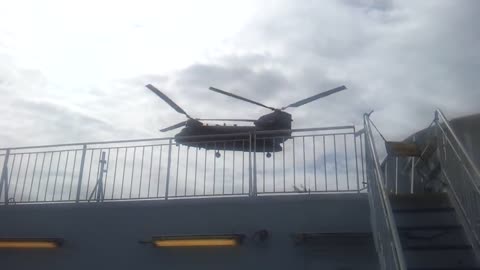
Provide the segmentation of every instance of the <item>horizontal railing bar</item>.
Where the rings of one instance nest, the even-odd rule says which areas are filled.
[[[339,135],[352,135],[355,133],[351,132],[346,133],[342,132],[339,132],[341,133],[334,133],[316,134],[294,135],[295,136],[290,135],[286,136],[288,135],[282,136],[283,135],[275,136],[263,136],[256,139],[258,140],[276,139],[285,138],[290,138],[313,137],[330,136]],[[192,144],[204,144],[209,143],[236,142],[248,142],[248,137],[244,138],[246,139],[229,139],[219,140],[197,141],[190,141],[187,143]],[[233,135],[234,134],[223,134],[219,135],[212,135],[198,136],[194,136],[194,137],[198,138],[199,137],[209,137],[216,136],[221,137]],[[193,136],[186,136],[184,137],[177,137],[182,139],[186,138],[190,138]],[[190,146],[194,147],[196,146],[192,145]],[[104,149],[109,149],[107,148],[101,148]],[[145,145],[140,145],[143,146]]]
[[[327,190],[309,191],[305,192],[285,191],[274,191],[276,192],[270,191],[263,192],[258,192],[258,195],[262,195],[262,194],[266,195],[281,194],[287,194],[294,195],[292,194],[305,195],[313,194],[330,193],[358,193],[358,189],[349,189],[351,190],[345,189],[346,190],[342,189],[336,190],[337,189],[333,189],[331,190]]]
[[[342,193],[358,193],[358,189],[346,190],[325,190],[321,191],[299,192],[277,191],[279,192],[258,192],[258,196],[287,195],[308,195],[323,194],[327,193],[331,194]],[[244,197],[248,196],[248,193],[237,193],[231,194],[219,194],[185,195],[169,195],[168,199],[176,199],[197,198],[220,197],[230,198],[231,197]],[[11,205],[43,204],[70,203],[77,203],[74,199],[70,200],[66,200],[44,201],[21,201],[13,203],[9,203]],[[165,197],[143,197],[139,198],[130,198],[116,199],[106,198],[102,201],[108,202],[127,201],[148,201],[165,200]],[[85,199],[78,202],[83,203],[91,203],[93,202]],[[1,202],[0,205],[4,205]]]
[[[354,133],[353,132],[349,132],[347,133],[334,133],[318,134],[314,134],[300,135],[288,136],[288,138],[294,138],[311,137],[320,137],[327,136],[344,135],[354,135]],[[282,138],[282,136],[277,136],[279,137],[261,137],[261,139],[265,139]]]
[[[10,155],[20,155],[35,154],[39,154],[56,153],[74,151],[81,151],[82,149],[83,148],[80,148],[76,149],[70,149],[58,150],[42,151],[24,152],[18,152],[10,153]]]
[[[203,144],[214,143],[231,142],[248,142],[248,137],[245,137],[245,139],[231,139],[217,140],[213,140],[195,141],[188,141],[188,144]],[[173,144],[182,144],[176,142]],[[226,135],[220,135],[223,137]],[[181,137],[182,139],[186,137]],[[207,137],[209,136],[204,136]]]
[[[176,139],[174,140],[181,139],[192,139],[199,138],[197,139],[204,138],[215,138],[229,136],[243,136],[246,138],[248,138],[249,137],[251,133],[245,132],[241,133],[235,133],[217,134],[200,135],[184,136],[177,136],[171,139]],[[219,140],[214,140],[217,141]],[[253,134],[253,131],[252,132]]]
[[[0,150],[8,150],[6,149],[15,150],[23,149],[44,148],[74,146],[93,145],[104,144],[127,143],[154,141],[176,139],[172,137],[168,137],[166,138],[152,138],[140,139],[122,140],[106,141],[92,142],[70,143],[61,144],[45,145],[32,146],[10,147],[4,147],[0,148]],[[354,129],[354,125],[349,125],[347,126],[339,126],[312,128],[295,129],[279,130],[258,131],[254,131],[255,133],[260,134],[264,134],[282,132],[301,132],[314,131],[333,130],[350,129]],[[191,136],[180,136],[176,138],[192,138],[213,137],[232,136],[243,135],[247,136],[251,133],[247,132],[240,133],[218,134],[213,135]]]
[[[200,198],[217,197],[215,198],[222,197],[226,198],[237,197],[248,197],[248,193],[243,193],[245,194],[214,194],[198,195],[192,196],[194,195],[175,195],[171,196],[171,194],[168,198],[169,200],[172,199],[181,199],[196,198]]]
[[[220,134],[203,135],[187,136],[178,136],[173,139],[180,139],[203,138],[210,138],[230,136],[243,136],[247,137],[254,133],[258,135],[259,134],[273,134],[285,132],[293,133],[296,132],[322,131],[327,130],[335,130],[350,129],[354,129],[354,126],[340,126],[336,127],[315,128],[295,129],[272,130],[254,130],[251,132],[234,133]],[[320,134],[318,135],[322,135],[324,134]],[[283,136],[279,136],[277,137],[281,137]],[[263,136],[262,139],[264,138]]]
[[[292,136],[292,135],[288,136],[284,136],[266,137],[262,137],[256,139],[258,140],[271,139],[290,138],[296,138],[315,137],[333,136],[340,135],[354,135],[354,133],[353,132],[349,132],[347,133],[334,133],[316,134],[297,135]],[[227,140],[230,141],[232,140]]]
[[[287,132],[291,131],[292,133],[295,132],[303,132],[316,131],[333,130],[352,129],[356,128],[355,127],[354,125],[347,125],[345,126],[338,126],[324,127],[312,128],[294,129],[274,130],[256,131],[257,134],[266,134],[270,133]]]
[[[96,150],[103,149],[101,150],[123,149],[127,148],[144,147],[148,147],[163,146],[167,146],[170,144],[150,144],[146,145],[126,145],[122,146],[106,147],[92,147],[90,148],[87,146],[86,150]],[[82,150],[81,148],[80,150]]]
[[[118,199],[112,198],[105,198],[104,201],[112,202],[125,201],[152,201],[165,200],[165,197],[149,197],[151,198],[146,197],[144,198],[140,198],[124,199],[116,198]],[[86,202],[88,201],[84,201],[82,202]]]
[[[145,139],[140,139],[124,140],[110,141],[92,142],[70,143],[61,144],[47,145],[30,146],[14,147],[8,147],[0,148],[0,150],[5,150],[9,149],[11,150],[40,148],[62,147],[69,146],[81,146],[86,145],[107,144],[123,143],[144,142],[151,141],[168,140],[173,138],[147,138]]]
[[[8,206],[9,205],[20,205],[43,204],[48,204],[65,203],[76,203],[76,201],[74,200],[61,200],[49,201],[45,201],[41,200],[43,201],[27,201],[9,202]],[[4,203],[0,203],[0,205],[4,205]]]

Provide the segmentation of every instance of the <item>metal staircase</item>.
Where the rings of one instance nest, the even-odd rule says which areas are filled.
[[[402,248],[408,269],[422,270],[433,269],[480,269],[475,261],[475,256],[471,246],[456,215],[455,210],[451,205],[446,193],[434,193],[430,194],[421,194],[391,195],[390,199]]]
[[[365,115],[364,119],[366,135],[365,140],[365,156],[369,186],[369,199],[371,211],[371,222],[381,269],[422,270],[480,270],[479,256],[480,202],[480,174],[444,115],[441,111],[437,111],[432,125],[423,134],[423,150],[418,141],[419,148],[418,157],[410,154],[393,156],[389,152],[382,165],[377,148],[378,142],[374,135],[369,115]],[[431,188],[431,182],[437,182],[437,188]],[[416,143],[413,137],[413,142],[409,141],[408,146]],[[428,152],[428,158],[421,155]],[[435,145],[433,153],[431,145]]]

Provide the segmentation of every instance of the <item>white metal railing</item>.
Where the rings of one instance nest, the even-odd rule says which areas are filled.
[[[409,194],[431,192],[440,190],[441,186],[434,187],[434,184],[440,184],[434,180],[438,180],[438,172],[440,172],[440,168],[436,159],[432,157],[437,150],[436,138],[433,130],[434,122],[432,122],[426,129],[408,138],[404,143],[415,145],[417,149],[417,154],[412,156],[402,155],[387,155],[382,163],[385,179],[384,186],[387,192],[393,194]]]
[[[271,132],[272,136],[265,132],[259,132],[236,134],[234,141],[220,140],[218,136],[209,136],[208,143],[217,145],[218,152],[201,148],[176,144],[173,138],[131,140],[4,148],[0,150],[0,164],[3,164],[0,182],[0,204],[68,202],[159,199],[222,196],[252,196],[274,194],[302,194],[332,192],[362,192],[366,186],[363,154],[362,133],[356,133],[354,126],[288,130],[292,135],[287,137],[274,135],[279,131]],[[284,150],[268,154],[254,151],[259,144],[271,143],[276,141],[286,141],[280,144]],[[226,144],[239,146],[240,151],[231,151],[222,149]],[[205,136],[199,141],[198,146],[205,145]]]
[[[367,113],[364,117],[365,133],[365,153],[366,169],[368,182],[368,190],[370,210],[370,215],[375,244],[380,262],[381,269],[386,270],[407,270],[396,225],[394,219],[387,191],[384,185],[385,181],[385,176],[381,169],[377,150],[371,126],[371,121]]]
[[[436,110],[435,115],[435,120],[438,144],[440,145],[438,153],[438,157],[440,161],[443,175],[448,184],[450,190],[453,197],[456,202],[455,206],[459,208],[457,212],[462,215],[469,234],[473,239],[473,243],[478,252],[480,245],[480,175],[479,170],[468,154],[466,150],[451,126],[448,120],[440,110]]]

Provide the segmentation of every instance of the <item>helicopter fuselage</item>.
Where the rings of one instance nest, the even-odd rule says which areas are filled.
[[[290,114],[280,111],[275,111],[271,113],[263,116],[254,122],[254,126],[205,125],[197,120],[191,119],[187,121],[186,127],[181,130],[175,137],[176,143],[193,147],[216,150],[250,151],[257,152],[277,152],[282,151],[282,143],[290,138],[291,134],[291,125],[292,119]]]

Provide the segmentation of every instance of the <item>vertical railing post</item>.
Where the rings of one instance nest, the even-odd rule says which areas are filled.
[[[389,156],[388,155],[385,159],[384,176],[384,185],[385,191],[389,192],[388,191],[388,178],[389,180],[388,173],[388,165],[390,158],[389,160]]]
[[[253,136],[253,169],[252,188],[252,196],[257,196],[257,168],[256,155],[257,153],[256,149],[257,135],[255,130],[254,129]]]
[[[410,193],[413,194],[414,192],[414,188],[415,182],[414,184],[415,178],[415,157],[411,157],[411,180]],[[415,136],[413,136],[413,137],[412,140],[414,144],[416,140]]]
[[[361,188],[360,187],[359,175],[358,162],[357,142],[357,140],[357,133],[354,126],[353,134],[354,150],[355,161],[356,177],[357,189],[357,193],[360,193]],[[361,138],[361,132],[358,136],[360,136],[360,144],[362,143]]]
[[[253,194],[252,188],[253,186],[253,176],[252,157],[252,134],[250,131],[249,136],[249,153],[248,157],[249,171],[249,182],[248,192],[249,196],[252,196]]]
[[[77,204],[80,200],[81,188],[83,176],[85,161],[87,146],[85,143],[83,146],[80,167],[78,182],[77,187],[76,202]]]
[[[104,198],[103,181],[103,174],[106,173],[107,169],[105,167],[107,160],[106,162],[105,155],[107,153],[103,152],[101,153],[100,168],[100,173],[99,178],[97,184],[97,196],[96,201],[99,202],[103,202]]]
[[[4,195],[5,205],[8,205],[8,162],[10,153],[10,149],[7,149],[6,151],[4,163],[2,168],[2,172],[0,182],[0,196],[2,192],[2,188],[5,187],[4,190]]]
[[[172,139],[169,139],[168,157],[167,162],[167,172],[166,179],[165,196],[165,200],[168,200],[169,186],[170,175],[171,167],[171,161],[172,143]]]
[[[437,157],[439,161],[442,161],[442,154],[445,150],[445,145],[443,144],[444,138],[439,130],[440,127],[438,126],[440,125],[439,120],[438,111],[435,111],[434,118],[434,133],[435,143],[437,147],[438,151],[436,151]],[[440,143],[440,136],[442,136],[442,140]],[[441,142],[441,146],[440,144]]]
[[[411,170],[410,189],[410,193],[413,194],[414,192],[414,186],[415,170],[414,172],[415,166],[415,159],[413,156],[411,159]]]
[[[398,157],[399,156],[395,157],[395,194],[398,194]]]

